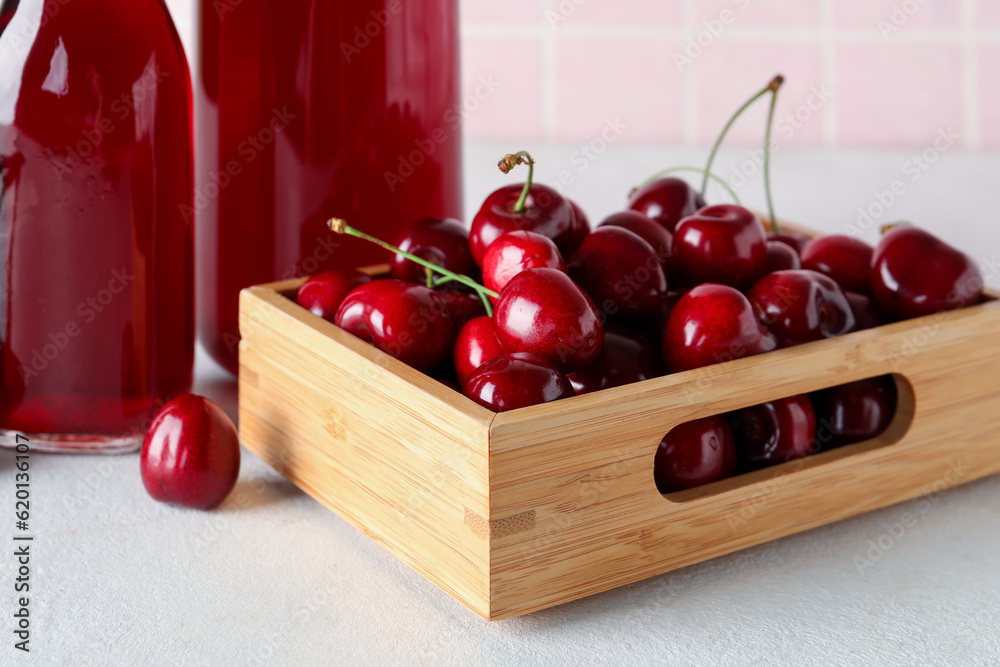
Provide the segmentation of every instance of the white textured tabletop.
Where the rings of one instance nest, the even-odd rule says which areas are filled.
[[[32,455],[32,637],[28,657],[13,649],[13,557],[3,558],[0,665],[277,664],[507,665],[650,664],[997,664],[1000,649],[1000,478],[985,479],[915,504],[894,507],[661,576],[526,617],[493,623],[482,621],[245,451],[240,481],[224,508],[207,514],[154,503],[141,488],[137,454],[106,459]],[[896,178],[905,181],[905,192],[865,233],[873,241],[880,223],[910,217],[985,262],[990,284],[1000,285],[1000,221],[997,202],[1000,156],[946,152],[916,180],[910,153],[788,153],[775,157],[775,198],[779,215],[832,233],[857,222],[859,207],[869,208]],[[621,206],[628,188],[659,167],[701,162],[703,151],[652,149],[613,145],[592,161],[572,147],[535,147],[539,180],[549,183],[564,168],[574,180],[566,190],[597,220]],[[495,186],[510,181],[494,168],[501,154],[523,146],[475,146],[467,150],[467,200],[471,209]],[[235,413],[235,385],[201,355],[196,389]],[[0,506],[13,510],[13,454],[0,452]],[[740,189],[745,203],[760,207],[763,198],[758,179]],[[723,173],[748,155],[737,150],[723,155]],[[917,521],[900,523],[908,511]]]

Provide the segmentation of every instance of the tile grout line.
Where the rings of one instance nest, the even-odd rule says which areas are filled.
[[[974,28],[975,16],[974,0],[961,0],[960,10],[961,54],[962,124],[963,142],[966,149],[979,149],[981,144],[980,135],[979,99],[976,85],[978,70],[976,42],[977,33]]]
[[[821,0],[820,9],[821,13],[820,20],[821,37],[820,41],[821,57],[821,74],[823,82],[830,86],[833,95],[823,108],[822,121],[822,145],[829,149],[835,147],[837,143],[837,123],[838,119],[836,53],[836,47],[834,27],[834,9],[833,0]]]
[[[697,144],[698,116],[697,91],[697,84],[694,67],[684,67],[681,72],[682,103],[681,134],[684,145],[691,146]],[[681,31],[686,34],[679,38],[678,48],[682,48],[682,43],[687,36],[695,35],[696,9],[695,0],[682,0],[682,7]]]

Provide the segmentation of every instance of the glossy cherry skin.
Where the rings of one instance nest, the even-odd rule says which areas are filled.
[[[582,245],[584,240],[591,230],[590,222],[582,208],[574,201],[566,198],[574,214],[572,230],[571,240],[565,244],[564,252],[566,256],[571,256]]]
[[[568,274],[590,296],[606,316],[633,319],[653,318],[668,292],[667,278],[659,254],[644,240],[629,230],[613,226],[604,226],[593,231],[567,265]]]
[[[472,222],[469,241],[474,259],[481,266],[487,248],[502,235],[511,231],[533,231],[548,237],[554,241],[564,256],[571,250],[579,234],[576,217],[571,204],[556,191],[550,187],[536,183],[532,185],[524,209],[520,214],[513,211],[523,189],[523,184],[506,186],[497,190],[487,197]]]
[[[813,453],[815,448],[816,418],[814,409],[807,395],[799,395],[765,403],[734,412],[729,415],[737,448],[740,470],[754,470],[805,457]]]
[[[783,243],[787,245],[800,255],[811,238],[805,235],[797,232],[788,231],[776,233],[772,231],[767,233],[767,239],[770,241],[775,241]]]
[[[844,292],[849,303],[855,320],[855,325],[852,331],[858,331],[870,329],[890,323],[892,320],[886,316],[878,306],[872,297],[851,292]]]
[[[495,412],[502,412],[553,401],[574,396],[572,386],[564,374],[547,359],[530,353],[505,353],[483,364],[467,379],[463,392],[466,397]]]
[[[872,439],[882,434],[890,424],[895,414],[897,405],[897,390],[895,382],[890,375],[853,382],[820,391],[811,395],[817,422],[816,443],[823,451]]]
[[[776,337],[780,347],[788,347],[845,334],[853,330],[855,323],[853,312],[844,291],[829,277],[813,271],[803,270],[789,270],[769,274],[756,283],[747,296],[756,307],[761,321]]]
[[[463,275],[475,275],[478,271],[469,244],[469,233],[464,224],[456,219],[428,217],[420,219],[410,225],[396,241],[395,245],[400,249],[448,270]],[[390,262],[390,271],[393,278],[410,281],[419,284],[426,284],[426,268],[398,254],[394,254]]]
[[[392,279],[372,281],[356,289],[346,297],[337,314],[336,325],[393,357],[422,372],[430,372],[450,356],[455,335],[451,312],[441,293],[413,283]]]
[[[238,477],[241,454],[237,430],[225,412],[209,400],[192,394],[184,394],[169,401],[153,419],[145,436],[140,459],[141,478],[148,493],[155,500],[197,509],[210,509],[219,505],[232,490]]]
[[[672,312],[663,338],[662,353],[669,370],[674,373],[690,370],[771,351],[777,348],[777,342],[773,334],[760,323],[748,298],[732,287],[714,284],[705,284],[692,289],[679,299]]]
[[[499,341],[507,351],[535,353],[552,361],[564,372],[572,372],[588,367],[600,354],[604,341],[604,327],[600,315],[591,299],[564,272],[549,268],[527,269],[510,280],[500,293],[494,313],[494,324]]]
[[[696,487],[730,477],[735,473],[737,456],[735,441],[730,425],[724,416],[715,416],[684,423],[675,427],[662,439],[654,459],[654,478],[659,492],[665,494]]]
[[[463,387],[470,375],[484,363],[506,352],[496,336],[492,318],[483,316],[468,321],[460,330],[457,337],[453,353],[454,370],[460,383]]]
[[[334,323],[337,311],[346,296],[356,288],[372,280],[371,276],[356,270],[345,270],[327,271],[311,276],[300,286],[296,299],[297,303],[319,317]]]
[[[604,346],[601,353],[594,362],[587,367],[568,376],[576,394],[580,395],[614,387],[622,386],[665,375],[666,370],[659,350],[643,336],[623,327],[608,323],[605,328]]]
[[[974,305],[981,300],[983,292],[983,278],[976,264],[970,257],[919,228],[906,226],[894,228],[884,235],[876,247],[872,262],[870,275],[872,291],[880,307],[897,318],[906,319]]]
[[[628,204],[629,209],[637,211],[659,223],[668,231],[673,232],[679,221],[706,206],[706,202],[699,193],[683,180],[675,177],[663,177],[643,186],[633,193]]]
[[[782,242],[776,241],[768,241],[766,255],[766,272],[771,273],[784,270],[795,270],[801,268],[801,262],[798,254],[788,245]]]
[[[870,294],[870,282],[869,278],[871,262],[874,248],[865,242],[846,235],[830,235],[812,239],[801,253],[802,267],[827,275],[838,283],[844,290],[862,294]]]
[[[691,286],[710,282],[728,285],[742,290],[750,287],[766,273],[767,256],[766,239],[764,228],[758,217],[748,210],[739,206],[724,204],[706,207],[680,221],[675,230],[671,260],[671,268],[677,275],[681,284]]]
[[[554,242],[547,237],[534,232],[524,231],[507,232],[488,247],[483,259],[483,283],[487,288],[499,292],[512,277],[529,268],[552,268],[565,271],[564,261]]]
[[[671,252],[672,244],[672,234],[659,224],[648,217],[636,211],[626,210],[612,214],[599,224],[598,229],[608,226],[620,227],[629,230],[647,242],[656,252],[666,267]]]
[[[469,321],[486,314],[485,307],[481,298],[475,293],[456,288],[445,287],[436,291],[447,305],[450,312],[453,325],[456,331]]]

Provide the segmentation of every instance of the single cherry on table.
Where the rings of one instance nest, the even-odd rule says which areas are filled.
[[[210,509],[220,505],[233,488],[239,473],[241,453],[237,430],[227,415],[217,406],[206,398],[191,394],[184,394],[169,401],[154,418],[146,433],[140,457],[140,470],[143,483],[150,496],[159,501],[197,509]]]

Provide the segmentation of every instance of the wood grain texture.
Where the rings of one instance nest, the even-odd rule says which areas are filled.
[[[1000,388],[999,301],[548,404],[496,415],[298,307],[292,299],[300,280],[246,289],[241,298],[240,419],[244,444],[296,483],[484,618],[499,619],[524,614],[747,547],[1000,472]],[[665,497],[657,493],[652,474],[655,449],[663,435],[678,423],[884,373],[896,376],[901,404],[890,428],[878,439]]]

